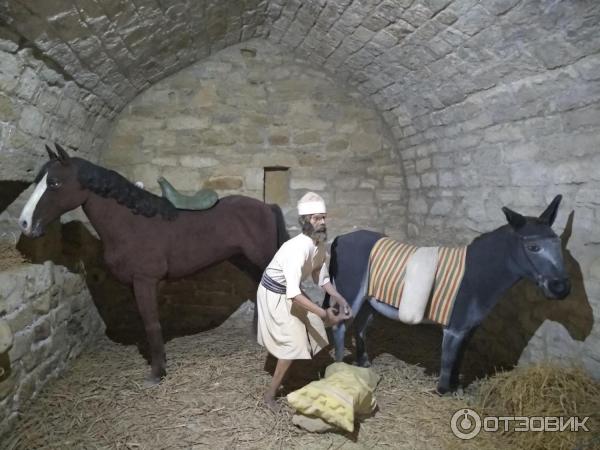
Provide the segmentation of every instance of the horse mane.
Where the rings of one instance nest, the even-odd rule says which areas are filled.
[[[117,172],[101,167],[83,159],[74,157],[70,158],[70,162],[76,164],[78,171],[77,179],[83,187],[105,198],[113,198],[120,204],[127,207],[135,214],[140,214],[146,217],[152,217],[158,214],[163,218],[167,220],[173,220],[177,215],[177,209],[167,199],[163,198],[136,186]]]

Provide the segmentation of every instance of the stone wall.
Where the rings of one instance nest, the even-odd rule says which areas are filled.
[[[48,157],[43,144],[60,143],[73,155],[95,160],[97,154],[104,143],[110,119],[114,113],[102,100],[80,86],[59,68],[30,47],[22,37],[14,33],[0,23],[0,217],[0,237],[18,232],[16,220],[29,192],[19,195],[33,179]]]
[[[0,438],[9,429],[17,418],[20,409],[50,381],[58,376],[67,368],[69,361],[76,357],[104,331],[104,326],[87,290],[81,275],[68,272],[66,268],[48,262],[42,265],[24,265],[0,273],[0,327],[6,331],[6,324],[10,330],[9,339],[4,341],[10,343],[9,348],[2,346],[0,356]]]
[[[291,227],[297,226],[296,201],[308,190],[317,191],[326,198],[330,220],[331,236],[350,230],[357,225],[382,230],[396,237],[403,237],[405,214],[404,181],[401,168],[384,121],[359,94],[338,83],[322,71],[306,65],[264,40],[254,40],[241,45],[233,46],[154,85],[129,104],[115,121],[115,127],[108,145],[101,158],[103,163],[133,179],[143,181],[149,190],[159,192],[156,180],[162,174],[184,193],[192,193],[201,188],[214,188],[221,196],[236,193],[263,199],[265,167],[289,167],[289,200],[281,205]]]

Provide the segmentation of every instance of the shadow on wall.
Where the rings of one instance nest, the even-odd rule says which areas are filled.
[[[83,274],[95,304],[106,325],[106,334],[111,340],[124,344],[137,344],[145,355],[146,341],[144,327],[138,312],[132,289],[116,280],[106,269],[102,256],[102,244],[81,222],[73,221],[62,225],[57,221],[49,226],[45,235],[34,240],[21,235],[17,245],[18,250],[36,264],[50,259],[56,264],[64,265],[72,272]],[[193,334],[219,326],[246,300],[255,298],[256,284],[245,274],[230,262],[224,262],[202,271],[196,275],[175,281],[163,282],[159,285],[159,310],[165,342],[176,337]]]
[[[593,327],[593,312],[584,288],[582,272],[578,263],[566,248],[572,232],[574,212],[570,213],[564,233],[561,237],[565,265],[572,284],[571,294],[565,300],[554,300],[546,299],[541,292],[532,282],[524,280],[514,286],[496,306],[474,335],[466,351],[461,372],[464,383],[469,383],[477,378],[493,374],[497,370],[510,369],[516,365],[523,351],[539,327],[547,320],[556,321],[565,327],[573,339],[583,342],[589,335]],[[401,324],[376,314],[369,332],[369,353],[373,357],[385,352],[391,354],[408,363],[423,366],[427,373],[439,373],[441,352],[442,332],[441,327],[430,325],[413,326]]]
[[[29,187],[31,183],[29,182],[20,181],[2,180],[0,183],[0,214],[24,191]]]

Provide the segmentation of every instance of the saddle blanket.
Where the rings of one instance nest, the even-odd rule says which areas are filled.
[[[449,321],[456,296],[464,275],[467,247],[449,247],[427,248],[429,261],[433,261],[436,266],[421,271],[424,275],[411,270],[410,279],[407,279],[407,268],[413,256],[420,254],[418,247],[402,243],[386,237],[377,241],[370,253],[369,266],[368,295],[400,310],[411,309],[422,312],[427,319],[446,326]],[[407,284],[417,285],[427,279],[433,284],[420,290],[426,294],[420,298],[404,298],[403,293]],[[422,320],[414,320],[415,316],[413,312],[413,320],[404,320],[400,313],[400,320],[418,324]],[[437,249],[436,255],[432,258],[430,249]],[[401,302],[411,302],[411,305],[405,304],[400,308]]]

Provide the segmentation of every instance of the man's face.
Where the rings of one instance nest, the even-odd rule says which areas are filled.
[[[326,231],[326,214],[313,214],[310,218],[310,222],[315,230],[316,231]]]
[[[313,229],[312,237],[316,239],[317,241],[322,242],[327,239],[326,216],[326,214],[313,214],[310,218],[310,224],[312,225]]]

